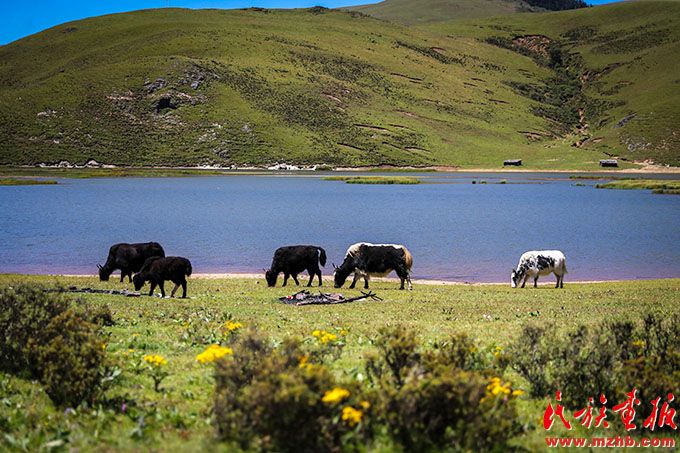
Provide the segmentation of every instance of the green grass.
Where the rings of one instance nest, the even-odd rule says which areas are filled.
[[[662,180],[640,179],[622,179],[603,184],[597,184],[595,188],[608,189],[637,190],[652,190],[653,193],[658,194],[680,194],[680,181],[674,180]]]
[[[370,288],[384,300],[325,306],[294,307],[280,303],[277,298],[299,291],[299,287],[267,288],[263,279],[210,279],[190,278],[188,288],[189,299],[133,298],[99,294],[73,294],[73,300],[109,305],[116,321],[114,326],[104,328],[107,354],[116,359],[123,372],[116,386],[110,393],[111,402],[107,407],[77,408],[69,414],[55,408],[35,382],[0,374],[0,417],[3,433],[32,452],[49,442],[61,440],[65,448],[92,451],[141,451],[151,446],[162,451],[185,451],[189,450],[232,451],[217,442],[210,421],[214,384],[211,365],[198,364],[195,357],[207,347],[197,333],[207,333],[222,326],[226,319],[243,323],[245,328],[256,326],[275,341],[291,335],[308,338],[316,328],[333,333],[347,328],[343,357],[332,366],[336,373],[352,373],[372,344],[380,326],[400,324],[417,329],[423,347],[445,340],[457,332],[467,332],[481,348],[504,347],[517,337],[523,325],[536,320],[554,326],[556,335],[579,324],[594,325],[605,319],[639,320],[650,309],[669,315],[679,312],[680,280],[664,280],[579,284],[566,282],[564,290],[553,290],[552,283],[535,289],[511,289],[509,285],[451,286],[415,284],[413,291],[399,291],[397,282],[374,281]],[[128,283],[101,282],[94,277],[72,277],[0,275],[0,285],[15,285],[19,282],[31,282],[47,288],[56,285],[110,289],[132,288]],[[134,373],[134,367],[144,354],[158,354],[166,358],[169,375],[161,384],[162,393],[154,392],[152,379],[146,372]],[[520,412],[521,422],[534,426],[549,402],[525,399]],[[515,441],[530,451],[545,451],[544,430],[532,429]],[[327,278],[321,290],[341,293],[348,297],[360,295],[359,290],[333,289]],[[513,380],[513,387],[527,385],[509,371],[506,378]],[[116,395],[129,403],[125,413],[115,401]],[[369,451],[381,451],[378,445]]]
[[[655,2],[632,2],[616,6],[616,26],[597,8],[548,14],[523,14],[471,23],[442,23],[425,28],[405,27],[348,12],[324,10],[190,10],[170,8],[96,17],[58,26],[0,48],[0,164],[55,164],[63,160],[82,165],[89,160],[121,166],[266,166],[276,163],[361,167],[387,165],[398,167],[457,166],[464,168],[501,169],[506,158],[521,158],[525,168],[540,170],[598,170],[598,160],[612,154],[628,158],[620,163],[622,170],[636,166],[630,161],[651,158],[659,162],[675,163],[676,106],[675,91],[675,22],[680,14],[673,4],[662,13],[654,12]],[[599,69],[613,61],[626,63],[585,85],[587,105],[559,104],[561,91],[573,89],[574,78],[552,85],[556,72],[531,58],[485,42],[487,37],[539,33],[556,36],[575,27],[566,23],[590,23],[606,41],[588,44],[565,42],[562,49],[582,52],[587,71]],[[606,42],[617,30],[634,31],[649,25],[654,30],[672,30],[645,38],[643,48],[621,43],[627,54],[596,54],[598,61],[587,56],[586,50]],[[581,147],[572,145],[583,140],[574,123],[579,106],[587,109],[590,138]],[[530,97],[547,91],[553,98],[548,106]],[[622,128],[610,128],[632,113],[638,114]],[[633,63],[643,57],[645,65]]]
[[[493,16],[498,16],[530,11],[545,11],[544,9],[530,6],[521,0],[514,1],[492,0],[423,0],[416,2],[405,0],[386,0],[379,3],[348,7],[347,10],[355,11],[388,21],[406,25],[414,25],[449,20],[476,19]]]
[[[373,168],[365,171],[371,173],[431,173],[438,172],[438,170],[433,168],[425,168],[421,169],[417,168]]]
[[[321,179],[325,181],[343,181],[349,184],[418,184],[422,182],[418,178],[406,177],[392,177],[370,176],[332,176],[323,178]]]
[[[57,184],[57,181],[51,180],[33,180],[10,178],[0,178],[0,185],[6,186],[29,185],[50,185]]]
[[[583,109],[585,127],[582,131],[581,149],[605,153],[630,161],[648,160],[680,166],[677,126],[680,113],[676,76],[680,71],[680,62],[671,56],[677,54],[680,43],[680,1],[664,1],[628,2],[555,13],[535,14],[519,14],[475,21],[465,21],[431,24],[426,27],[430,31],[486,41],[493,36],[493,42],[511,46],[511,51],[526,55],[536,61],[537,55],[530,48],[512,45],[512,39],[519,36],[535,35],[547,37],[551,48],[560,50],[567,63],[566,72],[580,86],[580,102],[570,107]],[[532,90],[543,93],[550,90],[548,79],[534,80],[523,81],[525,94]]]
[[[165,169],[149,168],[107,168],[103,169],[91,168],[72,168],[8,167],[0,166],[0,176],[10,176],[13,178],[3,178],[3,180],[15,180],[15,178],[32,176],[39,177],[78,178],[78,179],[95,178],[128,177],[152,177],[213,176],[225,174],[228,171],[214,170],[192,169],[173,169],[169,168]]]

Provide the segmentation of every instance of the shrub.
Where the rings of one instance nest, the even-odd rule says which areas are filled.
[[[532,395],[539,397],[553,397],[557,390],[561,391],[564,406],[570,409],[580,409],[587,405],[590,398],[597,399],[603,393],[612,404],[626,400],[626,394],[637,388],[642,405],[639,409],[646,418],[651,412],[650,401],[658,396],[664,398],[669,393],[680,392],[678,381],[680,365],[680,316],[665,317],[650,312],[638,325],[630,321],[606,321],[594,326],[579,326],[559,338],[545,326],[525,325],[521,335],[511,346],[513,368],[530,382]]]
[[[99,392],[103,374],[102,368],[105,362],[105,355],[102,341],[96,334],[95,327],[73,311],[68,309],[53,319],[38,339],[30,337],[26,347],[27,353],[37,370],[38,377],[48,395],[56,405],[74,407],[85,401],[90,403]]]
[[[41,336],[50,322],[60,314],[67,310],[69,303],[65,295],[61,293],[48,293],[34,286],[21,284],[15,288],[11,287],[0,288],[0,370],[15,373],[27,373],[31,377],[37,377],[38,369],[35,362],[31,361],[28,356],[25,347],[28,343],[29,339]]]
[[[387,379],[391,385],[402,386],[406,377],[420,362],[420,355],[416,350],[417,344],[415,331],[407,329],[402,326],[386,327],[379,329],[375,344],[379,351],[380,357],[367,353],[365,367],[370,381]]]
[[[392,437],[403,445],[405,451],[452,449],[456,451],[467,450],[486,451],[505,448],[509,439],[518,433],[520,428],[516,421],[514,398],[522,392],[513,392],[509,382],[502,383],[499,377],[491,379],[479,372],[465,370],[479,367],[481,363],[469,338],[462,333],[430,350],[418,351],[415,332],[400,326],[381,329],[375,343],[379,354],[368,356],[366,365],[368,374],[377,387],[378,403],[375,414],[379,421],[386,425]],[[492,373],[491,368],[487,368],[487,373]]]
[[[676,399],[680,393],[680,354],[674,351],[663,360],[657,355],[646,357],[642,356],[623,362],[622,372],[624,383],[617,396],[617,402],[623,402],[626,398],[625,394],[636,388],[636,396],[640,403],[639,407],[635,407],[637,414],[635,419],[639,429],[654,410],[653,400],[660,398],[658,409],[662,408],[663,404],[668,400],[668,394],[672,394]]]
[[[563,392],[563,400],[565,407],[572,409],[579,409],[586,405],[590,397],[597,399],[601,393],[613,396],[621,386],[622,377],[620,371],[621,361],[628,358],[628,346],[633,329],[633,323],[625,322],[605,322],[597,326],[592,327],[580,326],[568,333],[555,349],[552,374],[554,381],[554,388]]]
[[[548,374],[548,365],[551,359],[551,343],[552,335],[546,335],[546,327],[533,324],[529,324],[524,326],[521,334],[518,340],[511,344],[509,348],[513,358],[512,367],[530,383],[530,387],[531,395],[541,397],[548,395],[554,391],[553,384]]]
[[[364,412],[370,409],[371,403],[363,398],[358,384],[339,382],[324,364],[309,363],[309,354],[298,339],[287,339],[275,349],[257,331],[245,332],[233,347],[233,356],[227,356],[216,360],[216,394],[214,413],[219,434],[223,439],[236,442],[244,449],[271,451],[339,451],[347,448],[364,436]]]
[[[107,304],[103,304],[86,301],[82,302],[79,301],[77,304],[73,304],[72,308],[86,321],[97,326],[114,326],[115,322],[110,306]]]
[[[0,289],[0,330],[3,334],[0,338],[0,369],[39,380],[54,404],[76,406],[83,401],[90,401],[100,392],[106,364],[102,340],[98,337],[95,325],[88,322],[84,318],[103,324],[113,322],[108,306],[99,306],[94,310],[88,310],[94,307],[88,304],[84,307],[84,314],[79,314],[69,308],[69,300],[61,291],[47,292],[31,285],[21,285],[15,288],[9,287]]]
[[[640,328],[634,336],[638,340],[629,342],[630,346],[629,359],[624,361],[622,365],[623,386],[616,397],[621,401],[625,398],[625,394],[637,388],[637,398],[641,401],[636,419],[642,422],[652,413],[654,407],[650,402],[660,396],[659,409],[667,399],[668,393],[672,394],[677,398],[680,393],[680,317],[674,315],[669,317],[653,312],[646,315]]]
[[[387,389],[388,394],[382,398],[381,413],[393,437],[403,445],[405,451],[440,451],[445,447],[458,451],[506,451],[508,440],[520,432],[520,427],[516,420],[515,398],[519,393],[513,392],[508,385],[500,384],[500,379],[490,381],[478,373],[465,371],[453,366],[441,367],[422,376],[411,375],[400,389]]]

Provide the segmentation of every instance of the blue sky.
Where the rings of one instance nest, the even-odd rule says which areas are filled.
[[[172,7],[179,7],[196,9],[205,8],[233,9],[254,6],[269,8],[303,8],[315,6],[322,6],[333,8],[379,2],[368,0],[262,0],[257,1],[247,0],[199,1],[189,0],[128,0],[108,2],[103,1],[95,2],[88,0],[66,0],[58,2],[53,0],[41,0],[30,2],[18,0],[4,2],[0,10],[5,18],[0,29],[0,46],[63,23],[100,15],[144,9],[165,7],[167,3]],[[611,3],[611,0],[585,0],[590,4]]]

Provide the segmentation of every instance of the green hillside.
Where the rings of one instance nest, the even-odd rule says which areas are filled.
[[[555,86],[579,92],[579,96],[549,96],[541,87],[563,70],[544,59],[525,56],[497,44],[518,34],[558,34],[593,23],[601,36],[638,29],[656,1],[622,5],[616,26],[596,8],[561,13],[516,15],[481,22],[431,25],[432,30],[396,25],[352,12],[332,11],[319,7],[303,10],[205,10],[159,9],[99,17],[65,24],[0,47],[0,164],[56,163],[62,160],[82,164],[90,159],[113,165],[225,166],[270,165],[276,162],[307,165],[362,166],[385,164],[401,166],[456,165],[469,168],[500,168],[504,159],[522,158],[526,167],[540,169],[596,169],[598,160],[608,154],[623,154],[627,146],[619,135],[642,124],[651,129],[633,157],[638,161],[650,156],[659,162],[678,163],[671,142],[668,153],[656,154],[657,138],[677,135],[677,71],[668,70],[676,65],[678,5],[648,19],[664,31],[660,40],[622,54],[607,54],[599,61],[594,49],[602,43],[586,43],[589,32],[560,49],[582,48],[585,88],[568,80]],[[600,107],[587,110],[588,128],[573,113],[579,102]],[[589,72],[616,63],[623,64],[597,78]],[[615,131],[609,126],[634,113],[638,114]],[[565,16],[564,30],[546,22],[547,18],[557,23]],[[659,70],[653,80],[648,80],[651,70]],[[625,70],[625,78],[610,77]],[[571,146],[589,137],[582,146]]]
[[[467,19],[472,19],[513,14],[523,12],[540,12],[546,10],[539,7],[531,6],[523,0],[421,0],[417,1],[409,0],[386,0],[379,3],[349,7],[345,9],[355,11],[383,20],[406,25],[413,25],[444,21]]]
[[[585,115],[579,127],[583,137],[577,142],[582,148],[606,153],[634,161],[650,161],[678,166],[680,162],[680,32],[680,1],[627,2],[585,9],[543,14],[538,21],[535,15],[522,14],[476,21],[442,23],[429,25],[428,30],[449,35],[473,38],[505,47],[517,55],[527,55],[540,61],[542,52],[548,61],[553,56],[559,59],[559,72],[581,87],[579,95],[588,99],[573,106]],[[522,86],[515,86],[517,91],[533,97],[544,94],[549,83],[528,81]]]

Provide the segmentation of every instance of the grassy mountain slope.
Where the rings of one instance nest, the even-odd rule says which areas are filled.
[[[565,68],[580,80],[583,94],[598,101],[596,105],[582,105],[591,111],[583,126],[582,148],[640,161],[649,160],[679,166],[680,162],[680,61],[677,57],[680,53],[680,1],[642,1],[615,4],[586,9],[544,14],[537,21],[535,15],[522,14],[480,21],[434,24],[427,29],[440,33],[486,40],[491,36],[507,42],[521,36],[534,35],[545,37],[550,41],[546,48],[559,49],[565,57]],[[514,52],[528,50],[525,44],[524,49],[515,47]]]
[[[414,25],[434,22],[467,19],[471,19],[512,14],[520,12],[536,12],[545,10],[537,7],[533,7],[521,0],[421,0],[417,1],[409,0],[386,0],[379,3],[349,7],[346,10],[356,11],[383,20],[406,25]]]
[[[524,136],[518,133],[530,123],[540,130],[542,122],[523,112],[529,102],[499,82],[521,76],[517,64],[500,58],[506,51],[468,39],[454,40],[347,13],[324,10],[284,11],[240,10],[231,11],[163,9],[100,17],[59,26],[0,48],[0,146],[3,163],[55,162],[64,159],[82,163],[91,158],[101,163],[185,165],[206,164],[266,164],[275,162],[320,163],[339,165],[444,165],[499,166],[494,151],[512,149],[511,157],[531,149]],[[534,65],[531,70],[541,73],[542,69]]]
[[[598,25],[606,18],[587,19],[588,10],[544,15],[519,15],[516,23],[497,19],[481,24],[443,24],[433,31],[396,25],[350,12],[332,11],[317,7],[305,10],[206,10],[158,9],[99,17],[66,24],[0,47],[0,164],[56,163],[62,159],[83,164],[90,158],[102,163],[122,165],[265,165],[277,162],[360,166],[384,164],[399,165],[458,165],[470,168],[498,168],[506,158],[522,158],[529,168],[595,169],[603,151],[617,153],[626,147],[608,137],[593,148],[571,146],[585,136],[578,120],[561,124],[562,106],[550,106],[552,114],[544,114],[544,100],[526,95],[526,85],[538,86],[555,75],[555,69],[536,59],[483,41],[491,35],[523,33],[545,24],[531,21],[531,17],[550,18],[574,12]],[[625,97],[626,106],[643,105],[647,99],[637,97],[636,88],[647,84],[631,75],[632,91],[623,84],[615,96]],[[663,94],[673,76],[663,72],[658,102],[665,102]],[[620,118],[626,107],[619,107],[599,129]],[[667,59],[665,43],[656,55]],[[673,22],[674,12],[660,20]],[[590,100],[606,95],[597,92],[589,96]]]

